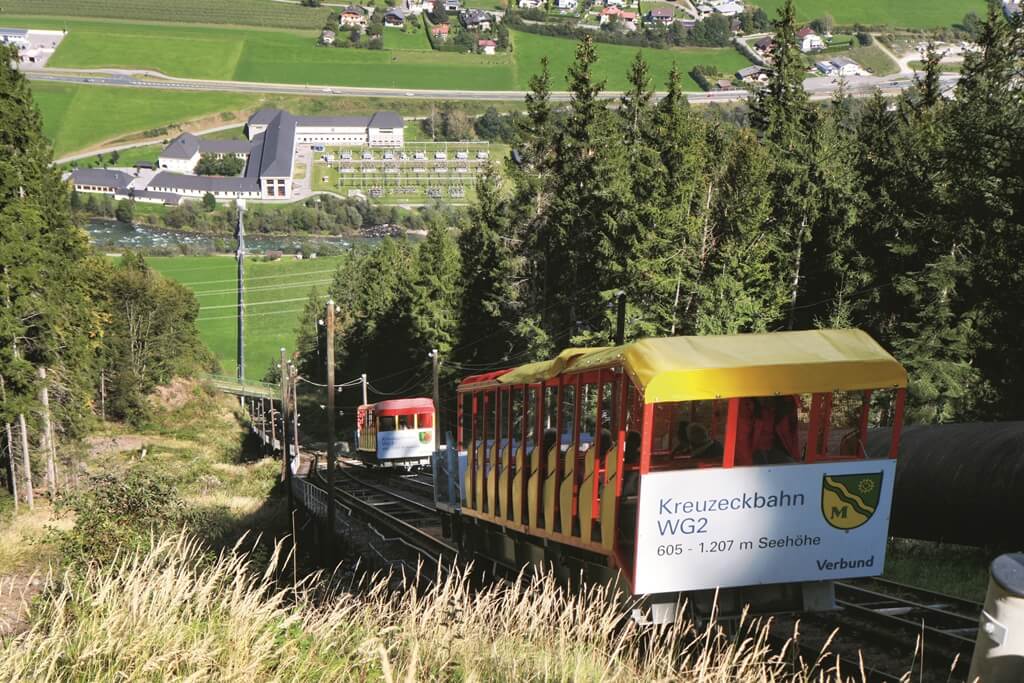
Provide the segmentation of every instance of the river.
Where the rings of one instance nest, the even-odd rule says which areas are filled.
[[[198,253],[216,249],[218,242],[223,251],[234,251],[235,238],[222,235],[209,235],[174,231],[141,225],[133,226],[113,220],[90,219],[86,227],[92,243],[103,250],[176,248],[183,244]],[[336,249],[348,247],[356,243],[376,243],[380,238],[359,237],[345,238],[337,236],[278,236],[246,235],[245,241],[248,252],[274,250],[290,253],[302,250],[307,246],[314,250],[318,244],[325,244]]]

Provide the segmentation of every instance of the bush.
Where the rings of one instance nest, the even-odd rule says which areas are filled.
[[[195,171],[196,175],[236,176],[240,174],[244,168],[245,164],[244,160],[232,155],[226,155],[220,158],[213,155],[203,155],[197,165]]]
[[[59,514],[74,513],[74,526],[66,531],[51,531],[61,554],[71,564],[104,564],[110,562],[121,551],[131,552],[149,545],[152,535],[177,529],[188,520],[184,504],[178,497],[172,484],[164,478],[133,468],[124,478],[108,474],[91,477],[83,491],[68,494],[58,499],[56,508]]]

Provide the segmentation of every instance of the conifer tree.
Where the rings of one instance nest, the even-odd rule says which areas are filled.
[[[426,240],[417,247],[417,279],[412,288],[415,299],[411,313],[416,338],[423,348],[437,349],[443,357],[447,357],[454,345],[458,327],[458,316],[460,293],[460,256],[457,244],[446,225],[435,223],[429,227]]]
[[[13,47],[0,45],[0,237],[0,375],[4,375],[7,398],[0,410],[0,417],[9,422],[20,412],[33,422],[37,394],[37,367],[47,367],[53,418],[59,432],[75,436],[84,430],[92,400],[92,389],[99,376],[94,363],[100,337],[100,319],[95,316],[88,290],[87,256],[88,248],[85,233],[72,224],[68,191],[56,169],[50,165],[52,157],[48,142],[43,137],[41,119],[25,77],[11,65],[18,61]]]
[[[792,328],[797,324],[796,315],[803,274],[804,247],[811,238],[817,215],[818,200],[816,187],[812,181],[809,168],[811,131],[808,95],[803,85],[804,62],[797,45],[795,11],[792,0],[787,0],[774,23],[775,33],[771,72],[767,83],[757,94],[752,105],[751,119],[775,157],[772,177],[774,209],[772,219],[779,241],[779,256],[790,283],[790,302],[787,325]]]
[[[520,310],[513,280],[517,269],[510,245],[511,213],[496,171],[490,166],[481,176],[477,184],[477,199],[471,210],[470,224],[459,234],[458,244],[461,257],[461,308],[459,312],[459,342],[452,352],[457,362],[479,368],[499,366],[523,351],[516,332]],[[533,340],[533,344],[543,344],[542,340]]]

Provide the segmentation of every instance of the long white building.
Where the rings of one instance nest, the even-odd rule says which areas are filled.
[[[149,183],[147,190],[190,197],[201,197],[210,192],[219,200],[242,199],[291,199],[296,146],[302,144],[343,145],[398,148],[404,145],[404,119],[394,112],[379,112],[363,117],[297,117],[283,110],[267,109],[254,113],[247,122],[247,141],[227,141],[207,140],[185,133],[171,142],[158,159],[160,171]],[[206,154],[220,156],[231,155],[246,159],[244,176],[227,178],[192,175],[200,157]]]

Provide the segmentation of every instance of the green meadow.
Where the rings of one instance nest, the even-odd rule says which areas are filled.
[[[171,22],[248,25],[263,27],[314,29],[322,26],[330,12],[328,7],[312,8],[268,0],[14,0],[4,0],[4,13],[15,14],[37,14],[67,17],[88,17],[118,19],[129,17],[139,20]]]
[[[68,20],[39,17],[4,17],[8,25],[69,29],[69,33],[50,61],[53,67],[152,69],[174,76],[206,79],[370,87],[418,88],[478,90],[524,90],[544,55],[549,57],[557,89],[563,89],[562,78],[575,53],[573,40],[513,32],[513,53],[493,56],[447,53],[417,49],[368,50],[318,47],[311,32],[111,21]],[[732,48],[692,48],[644,51],[656,83],[663,83],[674,61],[684,73],[697,63],[714,64],[727,73],[749,63]],[[637,51],[634,47],[600,44],[597,48],[600,59],[594,70],[611,91],[626,88],[626,67]],[[686,88],[696,90],[697,86],[686,76]],[[417,35],[396,39],[400,44]]]
[[[983,18],[986,6],[984,0],[850,0],[840,3],[829,0],[798,0],[795,4],[798,18],[809,21],[814,18],[829,14],[841,25],[861,24],[870,26],[883,25],[894,28],[925,29],[950,26],[960,22],[966,13],[974,11]],[[773,19],[786,0],[758,0],[759,4]]]
[[[268,263],[249,258],[246,263],[246,281],[245,358],[247,379],[259,380],[278,357],[281,346],[294,352],[298,318],[310,290],[315,286],[323,293],[331,280],[339,260],[337,256],[298,261],[286,255],[282,260]],[[147,263],[157,271],[180,282],[193,290],[200,305],[198,324],[201,337],[220,362],[223,374],[234,375],[236,368],[237,323],[235,282],[236,260],[227,256],[176,256],[172,257],[147,257]]]
[[[239,93],[189,92],[94,86],[75,86],[45,82],[32,82],[32,91],[43,117],[44,134],[53,142],[55,154],[59,155],[88,147],[130,132],[154,129],[212,114],[250,108],[259,102],[259,96]]]

